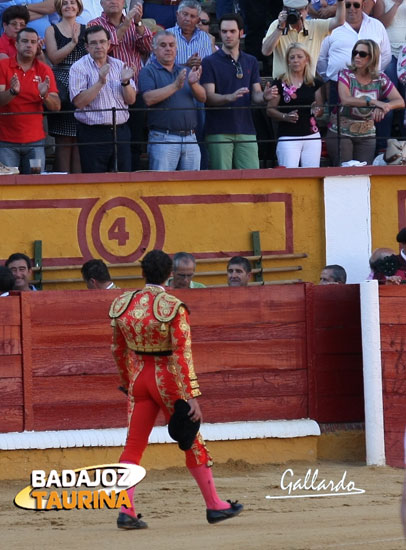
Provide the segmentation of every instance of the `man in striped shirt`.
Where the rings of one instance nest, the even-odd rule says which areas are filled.
[[[88,54],[73,64],[70,70],[69,86],[70,90],[70,98],[76,108],[75,115],[78,127],[77,132],[82,171],[89,173],[104,172],[111,171],[114,167],[115,155],[113,118],[112,107],[117,109],[115,117],[117,136],[117,166],[119,171],[130,171],[131,165],[129,141],[130,133],[127,123],[129,117],[128,106],[134,103],[136,98],[135,82],[131,79],[134,71],[120,60],[107,56],[110,49],[110,36],[108,31],[99,25],[85,29],[85,43]]]
[[[177,13],[177,24],[172,28],[166,29],[176,37],[177,47],[177,54],[175,62],[178,65],[183,65],[191,68],[200,66],[202,59],[212,54],[213,50],[211,40],[208,34],[197,27],[200,20],[201,6],[199,2],[195,0],[182,0],[179,5]],[[203,104],[196,102],[198,123],[196,129],[196,135],[199,145],[201,153],[201,169],[208,169],[208,165],[207,150],[204,141],[205,112],[203,108]]]
[[[125,0],[101,0],[103,11],[101,16],[89,22],[87,26],[99,25],[108,30],[111,36],[111,44],[109,55],[124,62],[134,70],[134,81],[138,83],[138,75],[143,65],[143,58],[147,58],[152,50],[152,32],[144,26],[141,18],[143,11],[141,3],[136,2],[125,17],[123,13]],[[143,141],[144,136],[143,131],[145,124],[145,113],[135,110],[130,112],[129,124],[131,132],[131,142],[138,142]],[[142,146],[138,143],[131,144],[131,170],[139,170],[139,160]],[[137,109],[144,107],[141,96],[139,96],[136,103],[133,107]]]
[[[166,29],[175,35],[177,43],[177,51],[176,64],[181,65],[186,65],[191,68],[200,65],[203,58],[212,54],[212,46],[210,38],[207,33],[201,30],[198,26],[200,20],[201,6],[199,2],[195,0],[182,0],[177,11],[177,24],[172,28]]]

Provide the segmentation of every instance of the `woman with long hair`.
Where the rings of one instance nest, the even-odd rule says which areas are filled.
[[[75,18],[83,12],[82,0],[55,0],[55,11],[62,17],[59,22],[48,27],[45,35],[47,55],[52,63],[62,105],[61,110],[75,110],[69,98],[69,72],[71,65],[87,53],[85,48],[84,39],[85,25],[80,25]],[[49,134],[55,137],[56,148],[54,169],[55,171],[76,173],[81,172],[79,153],[76,143],[76,126],[73,114],[59,114],[48,116]]]
[[[291,43],[287,49],[286,58],[287,72],[274,82],[278,89],[278,95],[269,100],[267,106],[267,115],[279,122],[278,129],[278,141],[276,151],[279,166],[284,166],[289,168],[302,167],[316,167],[320,166],[321,146],[321,140],[315,117],[323,111],[323,103],[321,89],[323,82],[313,76],[310,68],[311,64],[310,54],[300,43]]]
[[[379,70],[380,49],[377,43],[369,39],[363,39],[357,41],[352,50],[351,63],[347,68],[339,72],[338,79],[338,92],[341,105],[338,118],[338,108],[335,108],[331,115],[327,137],[327,148],[330,158],[334,165],[352,160],[372,164],[375,155],[376,139],[375,123],[381,121],[392,109],[400,109],[404,107],[404,101],[396,88],[386,74]],[[337,146],[337,136],[339,130],[341,136],[340,147]],[[339,149],[342,153],[339,159]]]

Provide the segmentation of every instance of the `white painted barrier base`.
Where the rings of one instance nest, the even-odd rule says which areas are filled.
[[[124,445],[127,432],[126,428],[111,429],[67,430],[60,431],[9,433],[0,434],[0,450],[42,449],[53,448],[98,447],[120,447]],[[206,441],[244,440],[251,439],[276,438],[290,438],[312,436],[320,436],[320,428],[316,421],[309,419],[300,419],[296,420],[286,420],[238,422],[209,424],[202,424],[200,431]],[[149,440],[150,444],[163,443],[175,443],[170,437],[166,426],[153,427]]]

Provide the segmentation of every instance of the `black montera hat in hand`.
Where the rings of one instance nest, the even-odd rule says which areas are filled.
[[[184,451],[189,450],[192,446],[197,433],[198,433],[200,426],[200,421],[193,422],[188,414],[191,409],[189,404],[185,400],[179,399],[174,403],[174,412],[169,420],[168,431],[171,438],[178,442],[179,448]]]

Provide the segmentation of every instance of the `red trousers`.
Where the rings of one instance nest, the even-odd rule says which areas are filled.
[[[138,357],[135,370],[136,374],[129,388],[129,422],[127,438],[124,450],[120,458],[120,462],[127,462],[136,464],[140,463],[143,453],[148,443],[148,439],[156,420],[159,410],[162,410],[167,422],[172,414],[175,400],[183,398],[175,382],[174,376],[168,371],[168,358],[164,357],[143,355]],[[201,435],[198,433],[191,449],[185,452],[186,464],[187,468],[194,468],[203,464],[211,465],[212,461]]]

